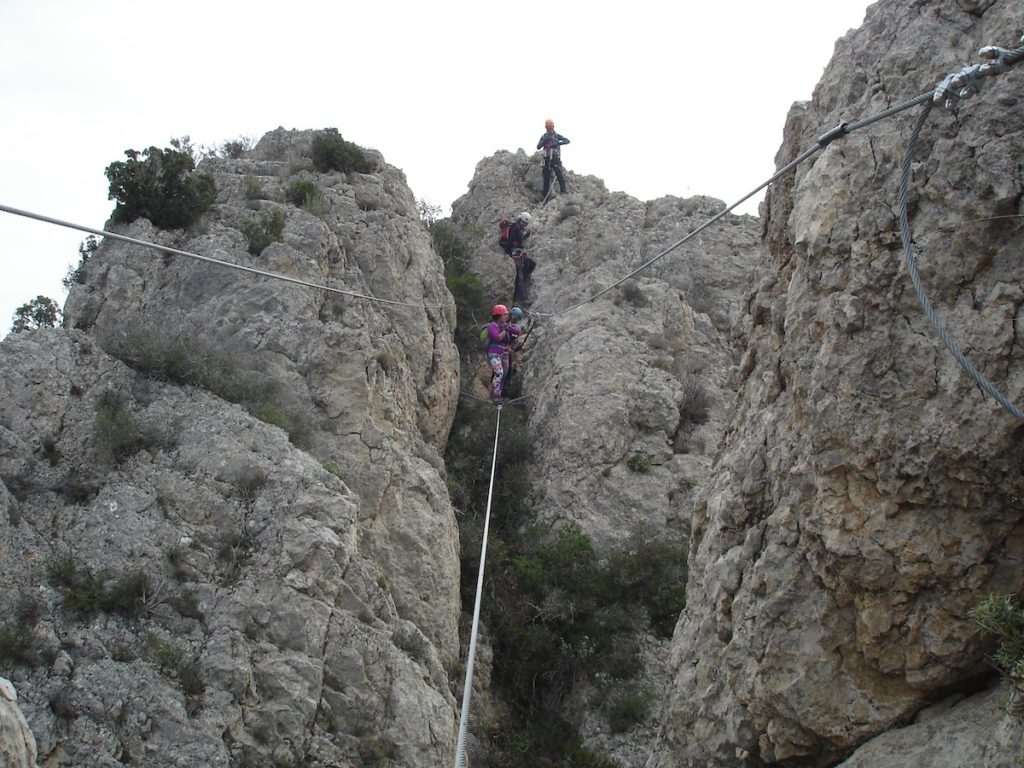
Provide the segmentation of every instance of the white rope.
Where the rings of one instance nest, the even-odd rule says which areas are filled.
[[[384,299],[306,281],[301,279],[262,270],[172,248],[143,240],[84,226],[0,204],[0,211],[110,238],[209,263],[303,286],[349,296],[355,298],[391,305],[426,309],[425,305]]]
[[[468,724],[476,647],[483,586],[489,528],[489,522],[493,491],[502,405],[498,403],[491,470],[481,547],[480,559],[470,641],[467,657],[466,671],[458,737],[455,755],[454,768],[462,768],[465,764],[465,743]]]

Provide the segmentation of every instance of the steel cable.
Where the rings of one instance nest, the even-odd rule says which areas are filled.
[[[384,299],[311,282],[288,276],[184,251],[139,239],[84,226],[0,204],[0,211],[98,235],[209,263],[303,286],[384,304],[425,309],[425,305]]]

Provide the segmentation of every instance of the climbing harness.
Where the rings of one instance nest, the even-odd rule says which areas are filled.
[[[280,274],[266,271],[214,258],[180,250],[139,239],[91,228],[0,204],[0,211],[86,232],[104,237],[119,240],[164,252],[266,277],[312,288],[388,305],[419,308],[426,309],[425,305],[378,298],[372,296],[319,284]]]
[[[491,469],[483,530],[470,642],[466,662],[466,672],[455,757],[454,768],[460,768],[465,765],[465,743],[469,717],[473,675],[484,579],[491,507],[493,495],[502,404],[497,404],[497,410]]]
[[[908,143],[901,170],[898,199],[900,232],[905,262],[919,301],[933,329],[953,357],[980,387],[1017,419],[1024,422],[1024,413],[1014,404],[968,361],[937,318],[931,303],[924,290],[918,268],[909,225],[907,199],[914,153],[922,129],[934,104],[941,103],[946,109],[957,110],[960,100],[979,92],[979,78],[1001,73],[1024,57],[1024,46],[1013,51],[991,46],[981,49],[980,55],[989,60],[989,64],[969,66],[944,78],[932,92],[932,98],[927,101],[916,121]]]

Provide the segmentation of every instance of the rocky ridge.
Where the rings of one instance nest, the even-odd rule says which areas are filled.
[[[459,658],[457,534],[440,459],[457,398],[458,371],[452,337],[454,306],[404,177],[371,152],[379,171],[368,174],[314,174],[308,160],[312,133],[277,130],[241,160],[207,160],[200,168],[214,175],[220,193],[212,216],[193,230],[163,232],[141,219],[118,230],[131,237],[414,305],[390,306],[260,278],[109,239],[93,255],[65,307],[67,329],[14,334],[0,345],[0,470],[4,485],[0,543],[3,613],[27,628],[26,664],[14,667],[12,678],[44,759],[75,765],[285,765],[304,758],[325,766],[379,753],[413,766],[451,761],[456,704],[448,680]],[[239,228],[246,219],[275,208],[286,215],[283,239],[251,257]],[[298,177],[321,187],[323,206],[316,213],[284,202],[286,186]]]
[[[975,386],[938,341],[914,295],[901,255],[895,192],[913,117],[905,114],[831,144],[771,191],[762,210],[767,236],[766,276],[746,299],[734,333],[744,359],[736,372],[737,410],[709,483],[702,489],[693,520],[688,605],[673,642],[674,684],[651,766],[834,765],[856,747],[957,690],[969,692],[991,677],[986,645],[968,613],[987,594],[1018,594],[1024,585],[1024,556],[1020,424]],[[1019,275],[1023,72],[1019,68],[991,81],[954,116],[938,109],[924,128],[914,169],[910,213],[917,258],[936,311],[975,364],[1018,404],[1024,391],[1017,340],[1022,294]],[[843,38],[811,101],[791,111],[778,163],[788,162],[831,126],[876,113],[933,87],[944,75],[972,62],[981,45],[1016,46],[1022,24],[1018,3],[886,2],[870,6],[864,27]],[[1020,727],[993,708],[970,749],[948,754],[949,764],[1008,765],[1020,751]],[[946,765],[902,757],[894,740],[850,764]],[[966,704],[950,707],[929,730],[951,723]]]

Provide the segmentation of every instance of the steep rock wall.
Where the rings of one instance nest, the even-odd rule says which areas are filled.
[[[746,300],[735,334],[744,359],[735,374],[740,396],[721,456],[694,515],[687,609],[673,641],[674,686],[652,766],[826,765],[945,694],[990,674],[983,641],[967,612],[988,593],[1010,594],[1024,587],[1024,523],[1021,424],[976,387],[938,341],[915,297],[901,254],[895,201],[899,170],[914,117],[904,113],[830,145],[772,190],[763,209],[770,256],[765,278]],[[923,281],[943,322],[977,366],[1018,404],[1024,397],[1024,374],[1017,337],[1021,301],[1021,230],[1022,69],[986,82],[982,94],[963,104],[958,117],[938,110],[924,129],[914,170],[910,215]],[[832,126],[871,115],[935,86],[946,74],[974,61],[981,45],[1016,47],[1022,21],[1019,3],[897,2],[871,5],[864,27],[841,40],[811,103],[793,107],[777,162],[789,162]]]
[[[65,307],[68,329],[10,335],[0,346],[0,470],[7,505],[0,545],[3,614],[27,632],[24,660],[8,669],[44,757],[74,765],[198,766],[356,764],[374,754],[414,766],[449,763],[454,745],[456,703],[448,685],[459,654],[457,533],[440,461],[458,393],[458,370],[452,338],[454,306],[401,173],[383,164],[372,174],[315,174],[307,164],[312,133],[276,131],[240,160],[209,160],[200,167],[214,174],[220,194],[212,215],[194,230],[163,232],[140,220],[117,231],[184,250],[419,306],[389,306],[256,277],[109,239],[93,255]],[[239,227],[250,215],[274,207],[285,212],[284,240],[251,257]],[[286,186],[299,177],[316,182],[325,202],[316,214],[284,202]],[[263,187],[260,198],[248,199],[253,178]]]

